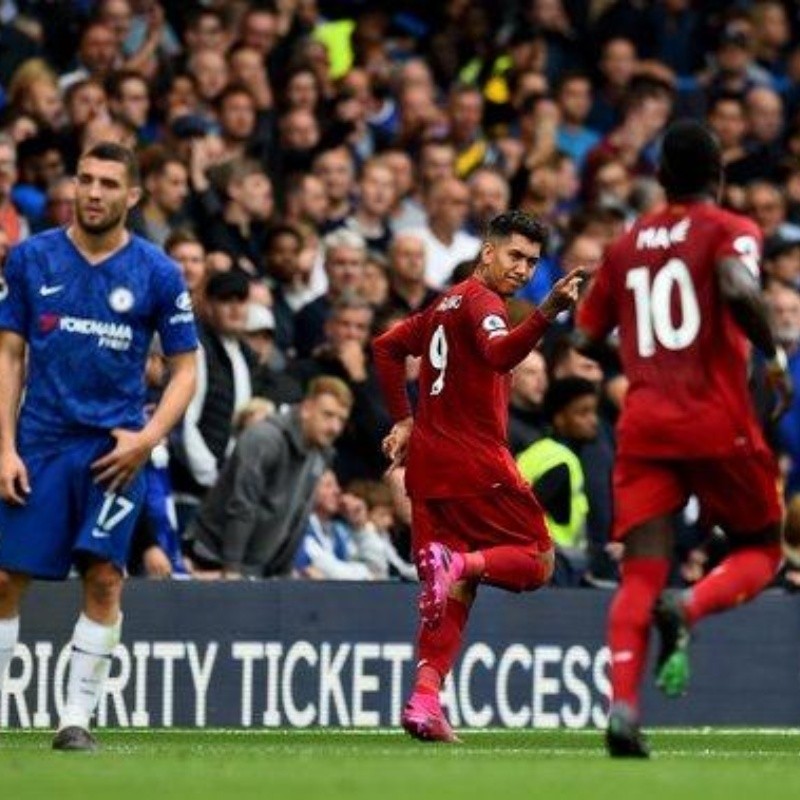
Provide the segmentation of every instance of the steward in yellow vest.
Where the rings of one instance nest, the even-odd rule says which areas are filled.
[[[563,549],[583,550],[586,542],[586,521],[589,505],[585,489],[584,473],[578,454],[581,444],[593,440],[598,432],[597,390],[593,382],[577,377],[554,380],[545,395],[545,411],[551,426],[551,434],[535,442],[517,456],[517,462],[522,474],[532,487],[546,514],[548,527],[556,545]]]

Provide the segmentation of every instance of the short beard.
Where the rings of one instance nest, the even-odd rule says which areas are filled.
[[[76,206],[76,219],[79,225],[86,233],[97,236],[103,235],[118,226],[125,216],[121,213],[98,223],[88,223],[84,218],[80,210]]]

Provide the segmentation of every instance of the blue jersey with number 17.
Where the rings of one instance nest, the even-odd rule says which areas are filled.
[[[196,349],[197,339],[190,299],[178,267],[161,250],[135,235],[123,247],[96,265],[88,262],[61,228],[34,236],[12,250],[4,270],[4,280],[0,286],[0,329],[19,333],[28,343],[28,362],[23,405],[18,426],[18,445],[21,451],[53,445],[69,437],[103,434],[114,428],[139,429],[144,425],[145,386],[143,373],[152,335],[158,332],[166,356]]]

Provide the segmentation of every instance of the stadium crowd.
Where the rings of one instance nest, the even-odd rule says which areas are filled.
[[[521,320],[561,276],[578,266],[595,272],[608,245],[636,218],[665,202],[654,172],[660,137],[671,118],[689,116],[706,122],[719,139],[726,168],[725,205],[753,216],[764,236],[762,276],[776,334],[800,383],[800,14],[781,0],[693,3],[689,0],[560,0],[389,2],[303,0],[187,2],[173,0],[0,1],[0,256],[31,233],[71,222],[77,156],[102,140],[137,149],[145,196],[131,217],[131,229],[161,247],[181,266],[199,322],[198,389],[181,426],[155,453],[147,469],[148,501],[137,530],[131,572],[154,577],[295,577],[333,579],[416,579],[408,550],[410,518],[399,469],[387,475],[380,444],[392,424],[378,388],[369,341],[398,321],[436,301],[440,290],[470,274],[485,223],[504,210],[518,207],[543,219],[551,229],[548,252],[528,285],[508,304],[512,320]],[[627,384],[613,358],[598,364],[571,347],[572,316],[565,313],[513,374],[509,447],[546,510],[559,553],[554,584],[601,586],[615,582],[618,545],[610,543],[614,425]],[[754,359],[753,396],[783,467],[789,525],[800,526],[800,399],[776,426],[770,423],[770,399]],[[724,536],[699,528],[692,502],[681,514],[677,582],[695,582],[724,554]],[[154,342],[147,378],[154,401],[164,383],[164,358]],[[800,572],[788,571],[784,585],[800,587]],[[409,361],[406,370],[411,391],[419,365]]]

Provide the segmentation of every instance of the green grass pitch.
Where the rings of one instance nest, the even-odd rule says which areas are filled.
[[[432,745],[415,742],[396,731],[187,731],[98,731],[102,750],[93,754],[51,752],[49,732],[0,730],[0,792],[3,798],[47,800],[105,798],[112,800],[161,800],[167,798],[230,800],[252,797],[274,800],[278,798],[372,800],[399,798],[455,800],[543,800],[591,798],[621,800],[764,799],[793,797],[800,786],[800,732],[792,730],[654,730],[650,736],[655,756],[648,762],[612,761],[605,756],[600,733],[587,731],[463,731],[461,746]]]

